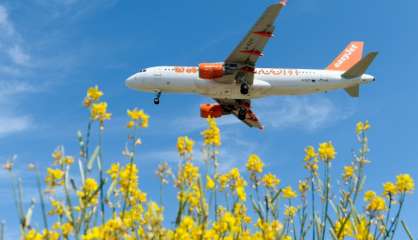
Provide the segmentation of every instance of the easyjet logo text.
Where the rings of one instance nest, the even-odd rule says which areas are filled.
[[[344,63],[348,60],[349,60],[351,56],[358,48],[359,47],[354,44],[353,43],[350,47],[345,49],[345,52],[341,57],[334,65],[335,68],[338,68]]]

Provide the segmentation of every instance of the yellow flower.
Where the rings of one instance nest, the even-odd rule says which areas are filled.
[[[224,175],[220,175],[218,179],[219,185],[220,183],[221,190],[223,190],[227,187],[229,180],[229,174],[222,174]]]
[[[95,87],[91,87],[87,90],[87,94],[85,98],[84,97],[83,105],[86,107],[90,107],[92,103],[98,101],[103,94],[104,93],[100,91],[97,85]]]
[[[368,201],[367,202],[371,200],[372,199],[378,195],[373,191],[367,191],[366,193],[365,191],[364,197],[364,201]]]
[[[297,193],[294,191],[293,190],[291,187],[292,186],[288,186],[282,189],[283,197],[288,199],[295,198],[297,197]]]
[[[282,240],[292,240],[292,237],[290,235],[287,235],[283,236]]]
[[[186,162],[180,171],[178,175],[177,183],[180,184],[186,184],[190,186],[199,178],[199,168],[191,163],[190,162]]]
[[[70,165],[74,162],[74,158],[71,156],[65,156],[64,159],[64,163],[68,165]]]
[[[396,177],[396,184],[398,192],[404,193],[408,193],[413,191],[415,187],[414,181],[412,177],[408,174],[401,174]]]
[[[240,186],[236,187],[236,192],[238,197],[241,201],[245,201],[246,199],[246,195],[245,188],[243,186]]]
[[[234,168],[230,170],[229,175],[230,178],[236,180],[240,178],[241,176],[238,168]]]
[[[356,231],[354,238],[354,239],[359,240],[372,240],[374,239],[372,233],[370,233],[370,222],[364,217],[359,221],[355,221],[355,228],[354,228]]]
[[[309,146],[304,150],[305,152],[305,156],[304,160],[307,161],[308,161],[316,157],[317,155],[313,146]]]
[[[97,204],[98,186],[97,182],[92,178],[87,178],[81,190],[77,194],[80,200],[80,205],[83,209],[84,208]]]
[[[131,120],[131,121],[128,122],[127,127],[127,128],[131,128],[135,126],[135,122]]]
[[[358,135],[363,132],[367,131],[370,127],[370,125],[368,121],[363,122],[359,121],[356,125],[356,134],[358,134]]]
[[[138,126],[141,126],[142,128],[146,128],[148,127],[149,119],[149,115],[148,115],[142,110],[140,110],[136,108],[135,108],[131,110],[128,109],[127,112],[128,116],[132,119],[131,120],[128,124],[128,128],[133,128],[131,127],[135,126],[135,123],[138,122]]]
[[[298,188],[299,192],[303,195],[309,190],[309,186],[307,181],[299,181]]]
[[[72,232],[73,231],[73,227],[72,224],[67,222],[68,223],[63,223],[65,224],[61,225],[61,230],[64,237],[68,237]]]
[[[264,164],[260,158],[255,154],[251,154],[248,159],[246,166],[247,170],[253,173],[261,173],[263,170]]]
[[[330,142],[323,142],[325,143],[321,143],[318,150],[319,155],[322,160],[327,161],[333,160],[335,158],[336,152],[334,147],[332,143]]]
[[[96,120],[102,123],[103,122],[106,120],[109,120],[111,117],[111,113],[108,113],[107,110],[107,104],[106,102],[102,102],[100,103],[96,103],[92,105],[91,112],[91,118],[92,120]]]
[[[382,197],[378,196],[374,196],[369,202],[366,209],[369,211],[382,211],[386,210],[386,206],[385,201]]]
[[[64,171],[57,169],[47,168],[47,175],[45,179],[45,183],[50,187],[54,187],[59,185],[63,185],[63,183]]]
[[[393,197],[398,193],[397,186],[392,182],[387,182],[383,184],[384,193],[383,193],[384,195],[389,197]]]
[[[99,100],[102,95],[103,97],[103,92],[100,91],[97,85],[94,87],[90,87],[87,92],[87,97],[93,101],[97,101]]]
[[[269,188],[273,188],[280,184],[280,179],[279,179],[273,174],[269,173],[265,175],[264,175],[261,181],[265,186]]]
[[[59,162],[63,156],[62,148],[60,147],[58,147],[52,154],[53,160],[54,158],[54,163],[59,163]]]
[[[178,137],[177,142],[177,149],[180,156],[184,156],[187,153],[192,153],[194,144],[194,141],[189,138],[186,136],[181,136],[183,137]]]
[[[334,226],[334,232],[337,237],[339,234],[339,238],[337,239],[341,240],[346,239],[344,238],[353,236],[353,230],[352,225],[350,219],[343,218],[339,218],[341,219],[337,220]]]
[[[43,230],[42,235],[43,239],[52,240],[58,240],[60,238],[60,234],[54,231]]]
[[[118,163],[113,163],[110,168],[107,172],[107,174],[112,178],[110,179],[114,180],[118,177],[120,168],[120,164]]]
[[[64,213],[64,205],[58,201],[54,200],[51,200],[51,204],[52,208],[48,213],[50,215],[55,215],[62,216]]]
[[[210,190],[213,190],[215,187],[215,183],[212,178],[208,175],[206,177],[206,188]]]
[[[296,207],[292,206],[286,206],[284,213],[284,215],[290,219],[293,219],[295,216],[298,210]]]
[[[43,236],[35,230],[33,229],[32,229],[26,233],[23,237],[23,240],[43,240]]]
[[[352,179],[352,177],[354,173],[354,167],[352,166],[345,166],[344,169],[343,177],[345,181],[348,181],[351,177]]]
[[[217,126],[216,120],[213,118],[209,117],[208,119],[207,117],[208,125],[209,125],[207,129],[201,132],[202,137],[203,135],[204,141],[204,145],[208,145],[219,146],[221,145],[220,131],[218,127]]]

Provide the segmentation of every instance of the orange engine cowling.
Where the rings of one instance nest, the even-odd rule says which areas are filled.
[[[199,77],[203,79],[214,79],[221,78],[224,74],[224,68],[223,64],[213,63],[201,63],[203,64],[199,64]]]
[[[223,115],[222,106],[218,104],[201,104],[200,107],[200,114],[202,118],[206,118],[210,117],[215,118],[221,117]]]

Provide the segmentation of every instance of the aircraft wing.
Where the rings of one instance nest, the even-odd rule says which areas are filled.
[[[242,121],[250,127],[255,127],[260,129],[264,129],[262,125],[256,116],[251,109],[251,101],[249,100],[233,99],[215,99],[222,107],[224,114],[232,114],[236,116],[238,118],[239,113],[240,109],[244,109],[246,113],[245,115],[245,119],[239,119]]]
[[[225,61],[225,67],[227,72],[232,73],[232,77],[228,77],[229,82],[233,82],[237,78],[239,79],[245,77],[248,83],[252,84],[254,75],[255,66],[258,59],[263,55],[263,51],[268,41],[273,35],[275,27],[274,23],[281,10],[286,4],[287,0],[281,0],[279,3],[269,6],[244,38]]]

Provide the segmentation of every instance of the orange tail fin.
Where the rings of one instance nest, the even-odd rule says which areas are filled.
[[[327,68],[328,70],[341,71],[345,71],[349,69],[359,61],[361,60],[363,52],[364,42],[356,41],[354,41],[348,44],[348,45],[340,54]]]

